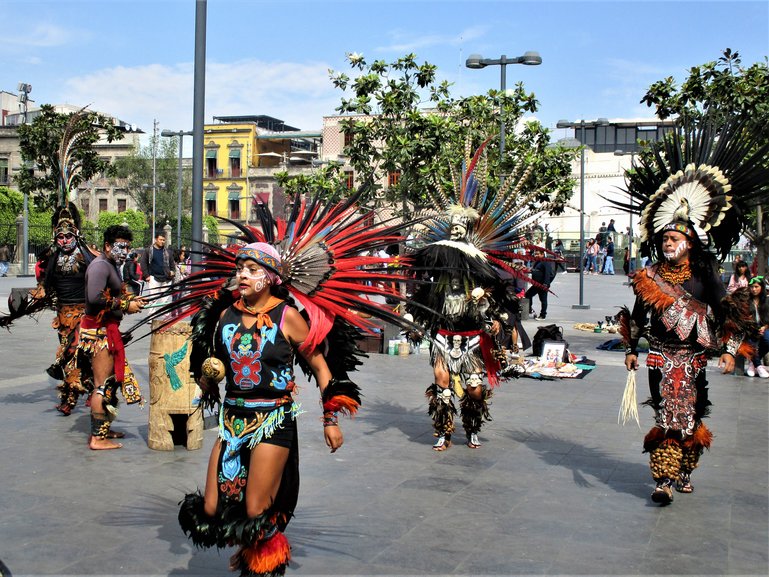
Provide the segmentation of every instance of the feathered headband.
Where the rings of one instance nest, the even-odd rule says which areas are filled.
[[[680,121],[663,141],[652,143],[647,152],[641,155],[635,167],[626,173],[626,192],[630,198],[629,202],[607,199],[612,204],[626,211],[640,215],[639,231],[642,241],[653,251],[657,250],[655,237],[666,230],[678,230],[693,239],[699,237],[706,246],[711,245],[722,260],[738,240],[745,225],[745,215],[751,208],[769,201],[769,143],[749,127],[746,119],[733,117],[718,123],[718,111],[712,110],[706,113],[697,126],[690,121]]]
[[[280,257],[277,251],[273,246],[266,243],[251,243],[240,248],[237,253],[236,260],[249,259],[279,275],[281,272],[281,262]]]

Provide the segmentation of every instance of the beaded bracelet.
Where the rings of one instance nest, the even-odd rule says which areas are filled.
[[[330,411],[324,411],[323,416],[323,426],[325,427],[334,426],[338,426],[338,416],[336,412]]]

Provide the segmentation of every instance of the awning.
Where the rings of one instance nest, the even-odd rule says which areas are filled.
[[[206,192],[205,199],[207,201],[215,201],[217,196],[217,193],[215,192]]]
[[[228,195],[228,199],[231,200],[239,200],[240,198],[240,192],[238,191],[229,191]]]
[[[238,148],[234,148],[229,150],[229,158],[240,158],[241,156],[241,150]]]
[[[217,156],[217,151],[214,149],[208,149],[210,150],[206,150],[206,158],[211,158],[215,159]]]

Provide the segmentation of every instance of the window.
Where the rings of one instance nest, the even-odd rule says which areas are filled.
[[[217,163],[216,150],[210,149],[206,151],[206,177],[210,179],[217,178],[218,171],[217,167]]]
[[[206,202],[206,214],[210,216],[216,216],[216,200],[217,199],[213,198],[211,199],[207,199]]]
[[[388,186],[392,187],[397,186],[398,183],[400,179],[401,173],[400,171],[393,171],[388,173]]]
[[[120,213],[126,211],[127,207],[127,200],[125,199],[117,199],[117,212]]]
[[[0,158],[0,184],[4,185],[9,183],[8,158]]]
[[[353,142],[353,136],[352,132],[344,132],[344,147],[351,146]]]
[[[240,220],[240,199],[229,199],[229,218],[236,220]]]
[[[99,198],[98,200],[99,212],[106,212],[108,209],[108,199],[104,198]]]
[[[230,178],[241,178],[241,173],[240,158],[238,157],[230,157],[229,161],[230,163]]]
[[[352,171],[345,171],[345,185],[348,190],[352,190],[354,187],[354,172]]]
[[[232,148],[229,152],[229,166],[230,178],[241,178],[241,163],[240,159],[241,155],[241,151],[240,148]]]
[[[81,197],[80,202],[80,206],[86,217],[88,217],[90,213],[90,198],[86,197]]]

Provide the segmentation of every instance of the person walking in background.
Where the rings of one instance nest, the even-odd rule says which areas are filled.
[[[176,273],[176,266],[172,250],[165,246],[167,240],[163,234],[156,234],[153,244],[145,249],[141,258],[141,268],[144,276],[143,280],[147,283],[145,287],[145,296],[156,297],[168,288],[173,281]],[[153,306],[160,307],[170,302],[170,295],[159,298],[154,298]]]
[[[757,374],[762,378],[769,378],[769,367],[763,365],[763,359],[769,352],[769,299],[767,299],[766,289],[763,276],[756,276],[749,280],[750,306],[750,311],[751,319],[755,321],[759,327],[759,337],[756,346],[756,353],[752,358],[747,360],[745,370],[746,375],[752,377]]]
[[[131,252],[123,265],[122,271],[122,278],[126,285],[127,290],[132,294],[137,296],[141,294],[142,280],[141,270],[138,261],[138,254],[134,252]]]
[[[556,273],[560,271],[567,272],[565,264],[563,260],[564,254],[564,247],[563,242],[558,238],[555,242],[553,249],[554,254],[558,257],[558,259],[555,264],[555,269]]]
[[[537,260],[531,269],[531,277],[538,285],[532,284],[525,293],[525,298],[529,299],[530,307],[530,313],[534,318],[545,319],[547,315],[549,288],[556,275],[553,263],[545,260]],[[539,297],[540,303],[540,314],[536,317],[533,307],[533,298],[535,295]],[[544,257],[544,253],[540,251],[534,251],[534,257]]]
[[[594,239],[590,239],[588,243],[586,251],[587,253],[587,264],[585,269],[588,273],[597,274],[597,257],[600,247],[598,243]]]
[[[7,243],[3,243],[0,247],[0,276],[7,277],[7,273],[9,268],[10,255],[10,251]]]
[[[603,270],[603,274],[608,275],[615,275],[614,266],[614,257],[615,247],[613,238],[610,234],[607,238],[607,243],[605,248],[606,252],[605,260]]]
[[[735,262],[734,267],[734,272],[731,276],[727,288],[727,292],[732,293],[739,288],[743,287],[747,287],[750,279],[750,275],[749,268],[746,262],[740,260],[739,262]]]
[[[630,252],[628,247],[625,247],[624,251],[623,260],[623,269],[625,276],[629,275],[630,271]]]

